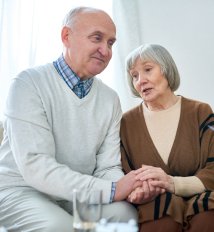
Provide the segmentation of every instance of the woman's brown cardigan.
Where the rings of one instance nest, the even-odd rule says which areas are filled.
[[[139,223],[158,219],[166,215],[170,215],[174,220],[186,226],[193,215],[207,210],[214,209],[214,115],[209,105],[182,97],[181,102],[181,114],[176,135],[169,157],[167,166],[163,161],[153,143],[146,126],[143,112],[143,108],[141,104],[124,114],[121,123],[121,141],[122,163],[125,174],[132,170],[140,168],[142,164],[160,167],[168,174],[174,176],[197,176],[202,182],[206,188],[205,192],[186,198],[175,195],[168,192],[159,196],[153,201],[137,206],[139,213]]]

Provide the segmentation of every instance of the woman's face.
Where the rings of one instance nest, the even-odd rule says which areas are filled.
[[[161,98],[162,99],[164,100],[166,96],[168,96],[169,91],[172,92],[168,84],[168,82],[164,75],[161,73],[161,69],[159,65],[151,61],[147,61],[143,62],[139,59],[137,59],[137,60],[133,66],[130,70],[130,75],[132,76],[132,80],[134,87],[139,94],[141,96],[145,103],[150,103],[161,102]]]

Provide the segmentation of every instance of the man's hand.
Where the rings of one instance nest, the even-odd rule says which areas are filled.
[[[142,182],[136,179],[136,175],[135,171],[132,171],[130,172],[124,176],[117,182],[116,183],[116,188],[115,195],[113,201],[120,201],[126,199],[131,192],[136,188],[141,186],[142,184]]]

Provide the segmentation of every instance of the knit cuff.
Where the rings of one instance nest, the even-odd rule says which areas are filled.
[[[175,188],[175,193],[176,195],[184,197],[188,197],[202,192],[205,191],[205,188],[203,184],[200,179],[195,176],[184,177],[180,177],[176,176],[177,177],[173,177],[174,184]]]

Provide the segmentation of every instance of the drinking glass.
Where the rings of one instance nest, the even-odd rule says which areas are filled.
[[[77,189],[73,190],[73,223],[74,231],[77,232],[95,232],[96,223],[100,220],[102,212],[102,192],[101,190],[81,189]]]

